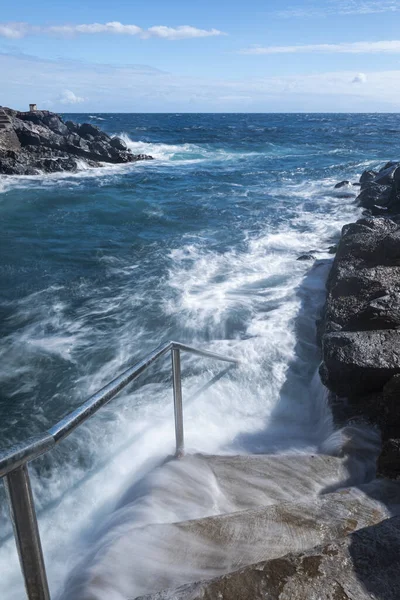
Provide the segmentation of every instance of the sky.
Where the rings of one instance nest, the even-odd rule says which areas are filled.
[[[400,111],[400,0],[200,0],[152,0],[148,2],[133,0],[69,0],[65,2],[21,0],[0,5],[0,105],[26,110],[29,103],[37,103],[37,107],[62,112],[396,112]]]

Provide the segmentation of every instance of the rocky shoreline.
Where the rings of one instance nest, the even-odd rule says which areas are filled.
[[[389,162],[378,172],[365,170],[360,179],[361,190],[355,202],[365,209],[364,217],[352,224],[344,226],[327,284],[327,297],[322,317],[318,324],[318,335],[322,350],[321,379],[330,392],[330,398],[336,421],[341,424],[360,415],[380,428],[382,435],[382,449],[377,466],[377,476],[400,478],[400,162]],[[348,182],[341,182],[340,186],[353,185]]]
[[[152,157],[144,154],[134,155],[121,138],[110,136],[99,128],[89,123],[77,124],[71,121],[64,122],[60,115],[47,111],[38,111],[21,112],[8,108],[0,107],[0,174],[11,175],[34,175],[66,171],[77,172],[83,161],[86,167],[102,167],[104,163],[115,164],[125,164],[138,161],[152,159]]]

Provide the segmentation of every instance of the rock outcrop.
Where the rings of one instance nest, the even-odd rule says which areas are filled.
[[[48,111],[20,112],[7,108],[1,108],[0,113],[0,174],[17,175],[31,175],[64,171],[77,171],[79,161],[84,161],[89,167],[98,167],[105,163],[121,164],[153,158],[143,154],[135,155],[130,151],[122,139],[117,137],[111,137],[94,125],[86,123],[80,125],[69,121],[65,122],[56,114]]]
[[[400,215],[400,163],[390,161],[379,171],[365,171],[360,178],[361,190],[357,200],[359,204],[367,209],[365,218],[344,227],[335,258],[327,283],[327,298],[322,318],[318,325],[319,337],[323,351],[323,360],[320,370],[322,380],[332,393],[331,399],[336,418],[341,421],[356,415],[363,415],[381,428],[383,443],[382,453],[378,461],[378,475],[400,478]]]
[[[360,206],[369,210],[372,214],[393,213],[399,212],[400,208],[400,162],[389,162],[381,168],[379,172],[369,170],[364,172],[360,178],[361,190],[358,199]]]

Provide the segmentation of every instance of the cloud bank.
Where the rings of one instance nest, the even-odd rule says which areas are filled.
[[[214,28],[210,30],[201,29],[187,25],[175,27],[170,27],[162,25],[152,27],[145,29],[133,24],[123,24],[117,21],[112,22],[68,25],[36,26],[24,22],[0,23],[0,37],[4,37],[10,39],[19,39],[31,35],[45,35],[68,36],[84,35],[105,34],[137,36],[143,39],[152,38],[157,38],[169,40],[176,40],[226,35],[225,33]]]
[[[220,79],[208,77],[182,76],[160,71],[145,65],[127,65],[119,66],[85,63],[77,61],[41,59],[27,55],[0,53],[0,71],[7,84],[2,91],[1,104],[23,110],[28,108],[29,102],[36,102],[38,106],[62,112],[74,110],[81,112],[252,112],[400,112],[400,70],[359,72],[350,71],[263,77],[246,77],[234,79]]]
[[[393,40],[389,41],[369,42],[338,43],[340,44],[318,44],[302,45],[255,47],[241,50],[240,54],[255,55],[288,54],[303,53],[331,53],[358,54],[391,53],[395,54],[400,53],[400,40]]]
[[[378,14],[394,12],[400,12],[400,0],[336,0],[330,1],[321,6],[321,1],[319,0],[318,3],[312,3],[311,6],[300,8],[290,8],[278,11],[273,14],[283,18],[294,18],[299,17],[303,18],[312,17],[325,17],[333,15],[359,15]]]

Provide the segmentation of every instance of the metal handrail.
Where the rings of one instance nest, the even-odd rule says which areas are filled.
[[[24,578],[27,597],[31,600],[50,600],[50,595],[33,497],[27,463],[47,452],[98,411],[159,358],[171,351],[172,365],[175,429],[176,447],[176,458],[184,454],[184,435],[180,352],[184,351],[199,356],[231,363],[237,366],[238,360],[176,342],[170,341],[153,350],[144,358],[87,399],[84,403],[42,434],[31,438],[10,448],[0,452],[0,478],[4,477],[9,507],[22,571]]]

